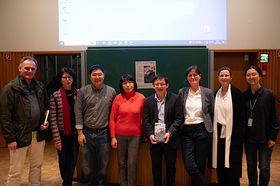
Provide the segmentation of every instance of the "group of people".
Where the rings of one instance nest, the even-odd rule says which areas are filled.
[[[58,154],[62,185],[71,186],[79,149],[81,153],[82,169],[82,185],[106,185],[106,179],[109,160],[110,146],[117,150],[121,186],[135,186],[137,182],[137,161],[143,134],[147,137],[152,163],[152,175],[155,186],[162,186],[162,161],[164,156],[166,167],[166,185],[175,186],[177,149],[181,143],[185,168],[191,177],[192,184],[196,186],[208,186],[204,173],[207,164],[217,170],[218,186],[236,186],[240,185],[239,179],[242,174],[242,157],[244,144],[247,163],[247,169],[250,186],[262,185],[268,185],[270,176],[270,159],[280,126],[278,115],[277,98],[271,90],[265,88],[261,85],[262,73],[259,67],[251,66],[244,70],[244,74],[249,88],[243,93],[231,84],[232,74],[230,67],[221,67],[218,71],[218,79],[221,86],[215,93],[210,89],[201,86],[202,75],[197,65],[193,65],[186,69],[185,79],[188,86],[183,88],[176,94],[169,91],[169,81],[167,76],[159,73],[154,76],[152,82],[154,93],[147,98],[138,91],[136,81],[132,75],[126,74],[120,78],[119,86],[120,94],[116,95],[116,89],[104,84],[105,74],[103,67],[97,64],[91,66],[89,70],[89,76],[91,83],[79,89],[76,88],[76,76],[74,71],[67,67],[62,68],[57,77],[60,88],[48,96],[45,86],[35,78],[36,71],[38,67],[36,59],[28,56],[21,59],[19,66],[19,75],[5,86],[1,92],[0,107],[0,122],[3,135],[7,143],[10,154],[10,165],[7,182],[8,186],[20,185],[20,178],[27,152],[29,154],[30,164],[29,185],[41,185],[41,169],[43,161],[45,141],[48,135],[48,127],[50,127],[54,144]],[[45,114],[49,109],[50,117]],[[257,168],[259,163],[259,179]]]

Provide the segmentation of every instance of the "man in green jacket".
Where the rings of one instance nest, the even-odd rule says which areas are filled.
[[[45,143],[45,139],[47,135],[48,122],[45,122],[45,113],[48,108],[48,98],[45,86],[34,77],[37,69],[37,61],[32,57],[28,56],[22,58],[18,67],[20,74],[15,79],[11,81],[3,88],[0,99],[0,123],[3,135],[8,146],[10,154],[10,166],[7,181],[7,186],[15,186],[20,185],[20,179],[27,152],[29,153],[30,164],[29,179],[29,185],[41,185],[41,167],[43,162],[43,158]]]

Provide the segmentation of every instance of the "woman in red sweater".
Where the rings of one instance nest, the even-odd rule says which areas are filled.
[[[145,101],[145,97],[141,94],[137,92],[137,85],[135,79],[131,75],[127,74],[122,76],[120,80],[120,92],[115,98],[112,105],[112,109],[110,115],[110,133],[112,141],[111,142],[111,147],[117,149],[119,162],[120,180],[120,186],[136,186],[136,179],[137,161],[139,149],[141,143],[143,115],[143,110]]]

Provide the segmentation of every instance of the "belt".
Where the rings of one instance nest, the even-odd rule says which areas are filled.
[[[184,124],[184,127],[191,128],[198,128],[204,126],[204,122],[200,122],[202,123],[194,124]]]
[[[103,131],[108,129],[108,127],[100,128],[92,128],[84,127],[84,129],[92,133],[97,134]]]

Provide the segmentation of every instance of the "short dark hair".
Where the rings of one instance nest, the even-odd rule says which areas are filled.
[[[260,77],[263,77],[261,69],[257,66],[254,65],[250,65],[252,66],[247,67],[244,72],[245,77],[246,75],[248,70],[251,69],[252,69],[256,70]]]
[[[231,77],[232,75],[231,69],[227,66],[223,66],[219,68],[217,73],[219,77],[221,71],[225,70],[229,71]]]
[[[63,73],[67,73],[73,78],[72,87],[76,87],[77,83],[77,79],[76,74],[73,69],[72,69],[68,67],[62,67],[60,71],[57,76],[58,83],[61,87],[62,85],[61,81],[63,74]]]
[[[159,73],[155,75],[152,81],[153,85],[154,84],[156,80],[162,80],[163,79],[164,80],[166,84],[170,84],[169,83],[167,76],[164,74]]]
[[[38,63],[36,59],[34,57],[30,56],[25,56],[21,58],[20,63],[21,65],[24,61],[28,60],[33,61],[35,63],[36,67],[37,70],[38,67]]]
[[[187,80],[188,74],[193,70],[202,77],[201,71],[200,70],[197,65],[192,65],[186,69],[185,73],[186,79],[186,83],[190,86],[189,82]],[[201,81],[201,79],[199,83],[200,85]]]
[[[104,74],[104,68],[99,64],[95,64],[91,66],[89,70],[89,74],[93,73],[91,72],[98,69],[102,71]]]
[[[124,90],[122,86],[123,82],[128,81],[130,81],[134,83],[134,90],[136,93],[137,89],[137,84],[133,76],[129,74],[124,74],[126,75],[121,76],[119,86],[121,94],[124,94]]]

